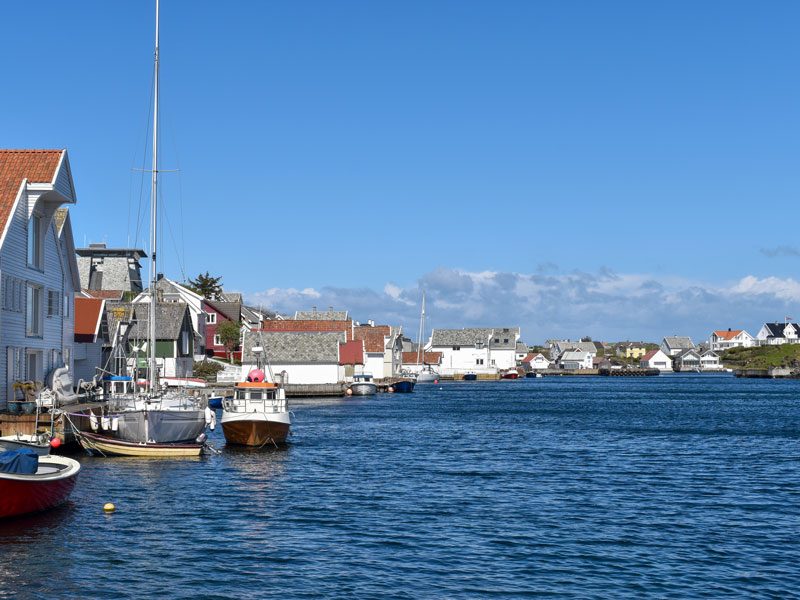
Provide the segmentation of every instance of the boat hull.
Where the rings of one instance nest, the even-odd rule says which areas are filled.
[[[64,503],[69,497],[74,487],[81,466],[78,462],[66,457],[49,456],[40,458],[38,473],[29,475],[0,473],[0,518],[8,518],[50,509]]]
[[[222,422],[223,433],[228,444],[260,447],[271,443],[284,444],[290,431],[290,424],[286,422],[263,420],[242,419],[229,422]]]
[[[464,375],[462,379],[466,381],[472,381],[477,380],[477,375],[473,373],[469,373]]]
[[[375,395],[377,391],[377,386],[373,383],[365,383],[355,383],[351,384],[350,388],[353,395],[358,396],[364,396]]]
[[[392,383],[392,387],[396,393],[409,393],[413,392],[415,382],[408,380],[403,380]]]
[[[422,372],[417,375],[417,384],[426,383],[437,383],[439,379],[439,375],[435,373],[431,372]]]
[[[130,442],[84,432],[80,434],[79,440],[82,446],[92,455],[109,456],[152,457],[164,457],[197,456],[201,454],[204,445],[193,443],[166,443],[168,444]]]
[[[138,443],[173,444],[191,444],[206,428],[206,418],[204,410],[189,410],[150,409],[146,410],[128,410],[118,413],[118,431],[110,435],[114,438],[123,441]]]
[[[0,452],[11,450],[28,449],[33,451],[40,456],[46,456],[50,454],[50,445],[46,444],[38,443],[32,440],[35,437],[28,434],[27,439],[21,439],[17,436],[8,436],[0,437]]]

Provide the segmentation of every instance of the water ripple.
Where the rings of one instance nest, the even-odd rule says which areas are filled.
[[[255,451],[226,448],[219,429],[211,435],[222,456],[175,460],[80,458],[84,469],[70,503],[49,513],[0,524],[0,598],[267,598],[791,598],[800,590],[800,496],[798,485],[800,418],[797,381],[736,380],[730,377],[675,376],[642,379],[560,378],[418,387],[414,394],[294,403],[295,435],[288,449]],[[100,510],[108,500],[119,509],[110,516]]]

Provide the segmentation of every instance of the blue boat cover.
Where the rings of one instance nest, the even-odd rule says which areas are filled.
[[[10,450],[0,453],[0,472],[19,474],[35,474],[38,469],[38,455],[32,450],[25,448],[24,449]]]

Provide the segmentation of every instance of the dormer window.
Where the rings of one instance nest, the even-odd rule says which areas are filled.
[[[43,270],[42,257],[42,233],[41,231],[42,219],[40,215],[34,213],[31,218],[28,224],[28,245],[27,250],[28,266]]]

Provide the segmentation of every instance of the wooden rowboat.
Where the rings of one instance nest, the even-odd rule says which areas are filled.
[[[156,457],[199,456],[205,446],[197,443],[185,444],[178,444],[140,443],[114,439],[99,435],[81,431],[79,438],[80,443],[90,454],[106,456]]]

